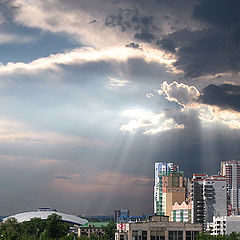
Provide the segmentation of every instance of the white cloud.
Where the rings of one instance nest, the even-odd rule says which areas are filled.
[[[153,93],[147,93],[146,96],[147,98],[151,98],[155,96],[154,95]]]
[[[37,28],[45,31],[49,31],[55,33],[64,32],[71,36],[76,40],[88,46],[93,46],[99,48],[106,47],[110,45],[115,46],[124,45],[129,39],[129,34],[120,32],[115,29],[105,27],[104,25],[106,14],[105,12],[112,12],[116,6],[109,4],[104,5],[98,2],[99,1],[94,2],[94,7],[87,8],[91,3],[81,3],[75,8],[70,9],[58,0],[48,0],[44,1],[40,0],[15,0],[15,5],[18,7],[18,11],[15,17],[15,21],[19,24],[33,28]],[[99,19],[93,24],[88,24],[96,19]]]
[[[165,113],[156,114],[138,109],[128,109],[122,112],[123,117],[124,116],[135,118],[131,120],[126,124],[125,124],[120,127],[120,131],[124,132],[135,133],[138,131],[140,131],[144,134],[150,135],[165,131],[167,130],[179,128],[184,128],[184,126],[180,124],[177,124],[172,118],[168,118],[165,114]]]
[[[75,61],[77,65],[82,61],[114,60],[119,61],[125,61],[129,58],[142,58],[148,62],[153,62],[165,65],[171,71],[176,71],[172,64],[176,60],[173,54],[168,54],[158,49],[152,48],[150,44],[142,43],[142,49],[131,49],[125,47],[126,43],[132,41],[134,34],[127,31],[123,32],[116,28],[105,27],[105,17],[116,9],[116,5],[111,3],[107,4],[103,4],[98,1],[91,3],[87,1],[72,2],[68,4],[76,4],[77,8],[72,8],[56,0],[48,0],[44,1],[38,0],[14,0],[15,4],[18,8],[15,18],[16,23],[27,27],[40,29],[44,31],[49,31],[55,33],[67,33],[69,38],[73,38],[89,48],[76,49],[68,53],[52,55],[46,58],[38,59],[32,62],[27,65],[23,63],[9,63],[9,66],[4,66],[4,70],[0,70],[0,75],[5,71],[13,71],[14,69],[19,72],[26,71],[34,71],[43,69],[57,69],[57,64],[70,64]],[[93,5],[94,7],[88,7]],[[95,23],[89,24],[91,22]]]
[[[161,132],[173,129],[182,129],[186,127],[187,121],[182,118],[182,114],[186,114],[194,112],[201,122],[203,127],[210,124],[210,125],[215,124],[213,125],[220,124],[226,126],[232,129],[240,129],[240,113],[236,111],[228,109],[221,109],[220,107],[203,104],[197,101],[200,94],[196,87],[187,85],[186,84],[174,82],[170,84],[165,82],[161,85],[161,89],[157,91],[161,95],[165,95],[167,100],[171,102],[175,102],[184,107],[178,109],[174,111],[174,114],[167,114],[164,112],[162,112],[155,114],[149,111],[138,109],[128,109],[122,112],[123,116],[131,119],[125,124],[121,126],[120,131],[132,133],[140,132],[144,134],[152,135]]]
[[[100,50],[95,49],[87,47],[79,48],[64,53],[54,54],[47,57],[37,59],[29,63],[18,62],[16,63],[10,62],[5,65],[2,64],[0,70],[0,75],[17,73],[22,74],[34,74],[39,71],[47,70],[51,70],[60,71],[59,65],[83,64],[87,62],[106,61],[113,62],[115,61],[120,62],[124,62],[131,58],[141,58],[148,62],[153,62],[161,64],[164,64],[168,66],[171,61],[161,50],[151,49],[151,52],[134,49],[130,49],[125,47],[107,48]]]
[[[229,109],[227,110],[222,109],[217,106],[213,106],[202,104],[197,105],[199,106],[191,106],[199,112],[199,117],[203,122],[204,123],[208,123],[212,124],[213,123],[218,124],[222,124],[227,126],[232,129],[240,129],[240,113],[236,111],[230,110]]]
[[[117,88],[126,86],[129,82],[130,81],[124,80],[120,80],[115,78],[109,77],[109,85],[108,83],[109,88]]]
[[[161,86],[161,89],[157,92],[161,95],[166,95],[166,98],[167,100],[175,102],[184,107],[190,103],[194,102],[195,101],[199,98],[200,94],[196,87],[187,85],[182,83],[177,83],[175,80],[173,83],[169,84],[165,81],[164,81]]]
[[[192,110],[196,111],[197,115],[198,115],[200,120],[204,123],[213,124],[222,124],[227,126],[232,129],[240,129],[240,113],[236,111],[229,109],[221,109],[220,107],[203,104],[197,101],[200,95],[200,93],[196,87],[187,85],[186,84],[174,82],[170,84],[165,82],[161,85],[161,89],[158,91],[160,95],[166,95],[166,99],[172,102],[176,102],[180,105],[184,107],[184,110],[180,110],[183,112],[184,111]]]

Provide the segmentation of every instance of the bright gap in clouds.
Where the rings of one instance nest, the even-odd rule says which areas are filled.
[[[157,91],[159,95],[164,97],[170,103],[174,103],[178,104],[178,107],[174,106],[171,110],[163,110],[156,113],[139,108],[127,109],[122,112],[122,116],[126,118],[126,123],[120,127],[120,131],[125,132],[137,137],[139,134],[156,136],[157,137],[165,136],[165,132],[170,135],[170,130],[175,132],[174,138],[182,138],[181,144],[187,148],[193,146],[195,150],[197,149],[196,163],[197,169],[208,172],[218,167],[219,161],[225,159],[229,154],[228,149],[233,149],[233,156],[235,156],[239,137],[240,137],[240,113],[231,109],[224,109],[218,106],[210,105],[201,102],[201,93],[196,87],[187,85],[183,83],[173,82],[171,83],[163,82],[160,89]],[[225,137],[230,140],[228,147],[223,145]],[[192,153],[191,148],[185,154]],[[212,161],[212,159],[217,159],[217,161]],[[152,95],[151,95],[151,97],[157,97]],[[235,141],[231,139],[236,139]]]

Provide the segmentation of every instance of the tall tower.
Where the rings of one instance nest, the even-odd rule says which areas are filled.
[[[180,204],[185,200],[186,192],[186,182],[183,171],[179,171],[179,167],[172,163],[155,163],[155,174],[154,197],[154,215],[164,215],[171,216],[172,207],[176,201]]]
[[[240,161],[232,160],[231,161],[221,162],[221,174],[227,178],[227,186],[228,184],[227,192],[229,200],[229,204],[231,209],[231,213],[234,214],[238,214],[240,211],[240,195],[239,197],[240,189]]]

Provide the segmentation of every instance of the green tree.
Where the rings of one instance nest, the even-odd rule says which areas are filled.
[[[102,237],[103,239],[110,240],[114,240],[115,238],[116,224],[114,222],[110,222],[107,226],[104,226],[102,227],[104,234]]]
[[[83,240],[89,240],[91,238],[86,237],[88,236],[83,235],[78,239]]]
[[[219,235],[213,236],[208,233],[202,233],[197,236],[197,240],[240,240],[240,234],[235,232],[234,232],[229,235]]]
[[[20,224],[20,229],[22,234],[26,235],[35,236],[33,237],[38,237],[42,234],[45,229],[46,225],[46,221],[39,218],[33,218],[28,222],[24,222]]]
[[[3,239],[8,240],[17,240],[20,234],[19,227],[19,225],[16,219],[14,218],[10,218],[5,221],[5,222],[0,225],[0,235]]]
[[[46,229],[45,227],[46,232],[46,236],[50,238],[57,239],[61,237],[66,236],[69,232],[70,225],[69,224],[62,221],[62,217],[56,214],[49,215],[46,221]]]

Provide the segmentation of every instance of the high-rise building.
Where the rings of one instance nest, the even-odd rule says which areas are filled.
[[[227,178],[227,186],[228,184],[227,191],[229,201],[228,203],[231,214],[238,214],[240,211],[240,161],[232,160],[231,161],[221,162],[221,174]]]
[[[219,217],[227,215],[227,181],[226,177],[218,175],[208,176],[205,174],[194,174],[192,179],[189,181],[190,185],[189,189],[190,191],[189,195],[192,202],[192,222],[196,223],[200,223],[204,224],[204,228],[206,229],[208,223],[213,222],[213,217]]]
[[[154,215],[164,215],[171,216],[172,207],[177,201],[180,205],[185,199],[186,193],[186,180],[183,171],[179,171],[179,167],[172,163],[155,163],[155,174],[154,197]]]

